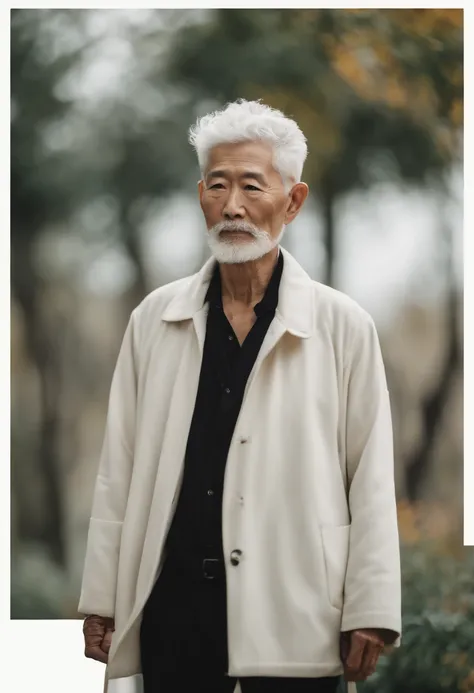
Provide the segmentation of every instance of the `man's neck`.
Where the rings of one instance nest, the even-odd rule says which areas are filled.
[[[222,287],[222,295],[224,303],[237,303],[242,304],[246,307],[252,307],[262,300],[272,275],[279,255],[279,249],[277,245],[271,252],[259,259],[251,262],[231,264],[220,264],[220,271]]]

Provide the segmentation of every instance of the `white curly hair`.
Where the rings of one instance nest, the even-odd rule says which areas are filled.
[[[274,167],[279,173],[286,188],[301,181],[303,167],[308,153],[306,138],[296,122],[277,109],[272,108],[258,101],[250,101],[241,98],[235,102],[227,104],[224,108],[201,117],[189,130],[189,141],[196,151],[202,176],[205,175],[210,150],[218,145],[248,141],[261,141],[269,143],[273,148],[274,155],[273,162]]]

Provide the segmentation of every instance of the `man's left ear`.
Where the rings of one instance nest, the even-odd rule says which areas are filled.
[[[290,195],[290,200],[285,217],[285,224],[289,224],[297,215],[300,211],[309,193],[309,188],[306,183],[300,182],[293,186]]]

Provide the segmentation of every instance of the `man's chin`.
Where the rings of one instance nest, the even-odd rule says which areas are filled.
[[[258,247],[251,243],[245,241],[242,243],[232,243],[221,241],[210,244],[212,254],[220,264],[240,264],[255,261],[261,258],[273,249],[270,247]]]

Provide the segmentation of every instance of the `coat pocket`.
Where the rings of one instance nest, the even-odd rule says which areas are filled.
[[[321,530],[326,574],[329,603],[338,610],[342,610],[345,578],[349,553],[350,525],[343,526],[323,526]]]

